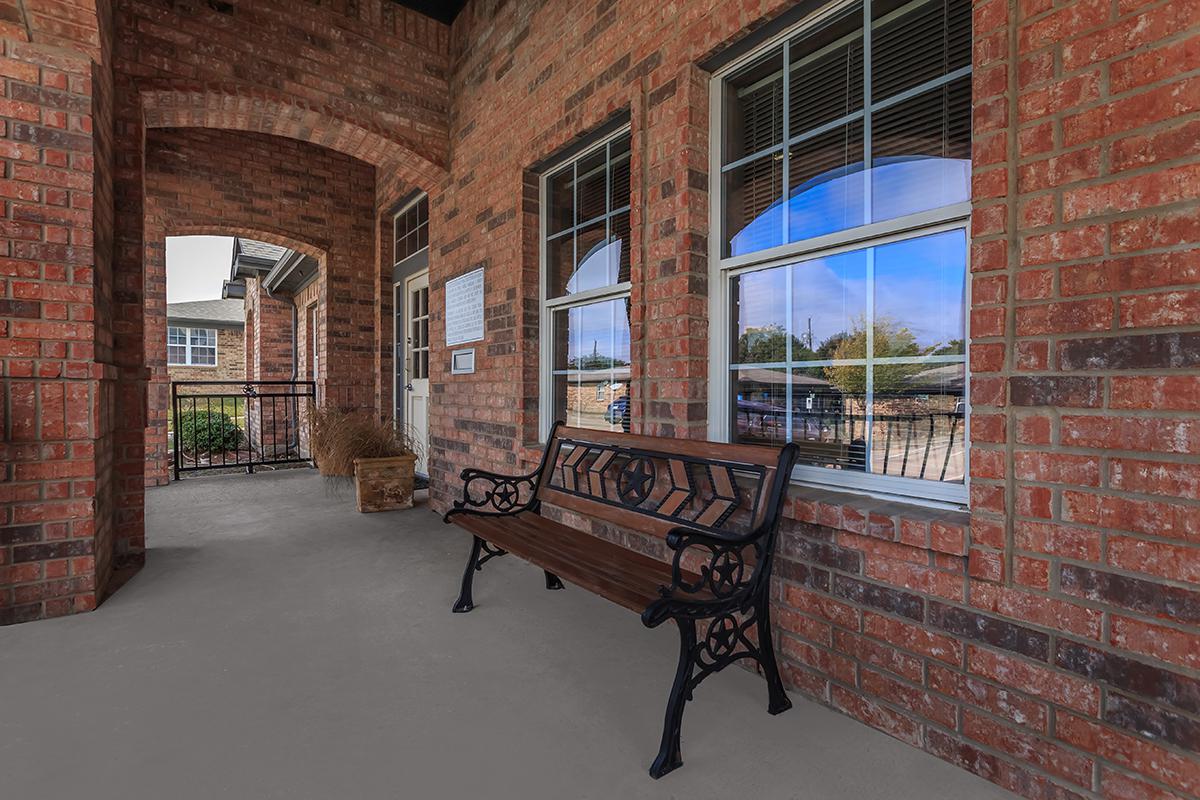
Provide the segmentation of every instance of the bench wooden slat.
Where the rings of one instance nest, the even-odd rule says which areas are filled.
[[[658,596],[658,588],[671,583],[670,565],[643,554],[628,550],[622,546],[531,513],[525,513],[512,517],[463,516],[456,520],[458,524],[492,544],[558,576],[563,580],[586,589],[639,614]]]

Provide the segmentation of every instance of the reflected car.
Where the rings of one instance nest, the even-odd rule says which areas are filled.
[[[618,398],[609,404],[604,414],[605,420],[611,424],[624,424],[627,428],[630,415],[630,398],[626,395]]]

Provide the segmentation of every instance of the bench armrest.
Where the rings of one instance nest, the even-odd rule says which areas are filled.
[[[685,527],[676,527],[666,534],[666,543],[673,552],[671,585],[659,588],[662,596],[643,612],[643,623],[652,627],[674,616],[707,616],[720,609],[740,608],[752,601],[763,537],[756,533],[741,537],[724,537]],[[685,572],[684,560],[689,550],[698,550],[700,560],[698,577],[692,581]]]
[[[528,510],[536,510],[538,503],[535,492],[540,471],[523,475],[505,475],[475,468],[466,468],[459,474],[463,482],[463,497],[454,501],[453,508],[444,515],[443,521],[448,522],[454,514],[468,514],[480,516],[509,516]],[[526,495],[525,500],[521,499],[523,489]],[[478,494],[472,495],[473,487]]]

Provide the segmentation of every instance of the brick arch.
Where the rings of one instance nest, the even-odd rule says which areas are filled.
[[[341,152],[395,175],[407,183],[427,189],[439,185],[447,173],[444,166],[420,151],[418,146],[372,122],[362,122],[348,117],[327,106],[311,104],[283,94],[259,88],[220,83],[173,83],[142,89],[139,93],[146,128],[209,128],[262,133],[299,140]]]

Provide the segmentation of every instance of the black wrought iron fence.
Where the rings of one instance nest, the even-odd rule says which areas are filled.
[[[738,437],[741,441],[777,444],[793,440],[800,448],[800,463],[833,466],[848,470],[865,471],[869,468],[876,474],[901,476],[943,481],[962,479],[965,425],[965,416],[961,410],[915,413],[874,414],[870,416],[847,409],[793,410],[789,435],[787,409],[763,404],[740,403],[736,420]],[[868,437],[871,451],[868,459]]]
[[[256,466],[311,462],[308,446],[308,410],[315,397],[315,383],[308,381],[179,381],[171,383],[171,435],[174,452],[174,476],[177,481],[184,472],[238,468],[252,474]]]

